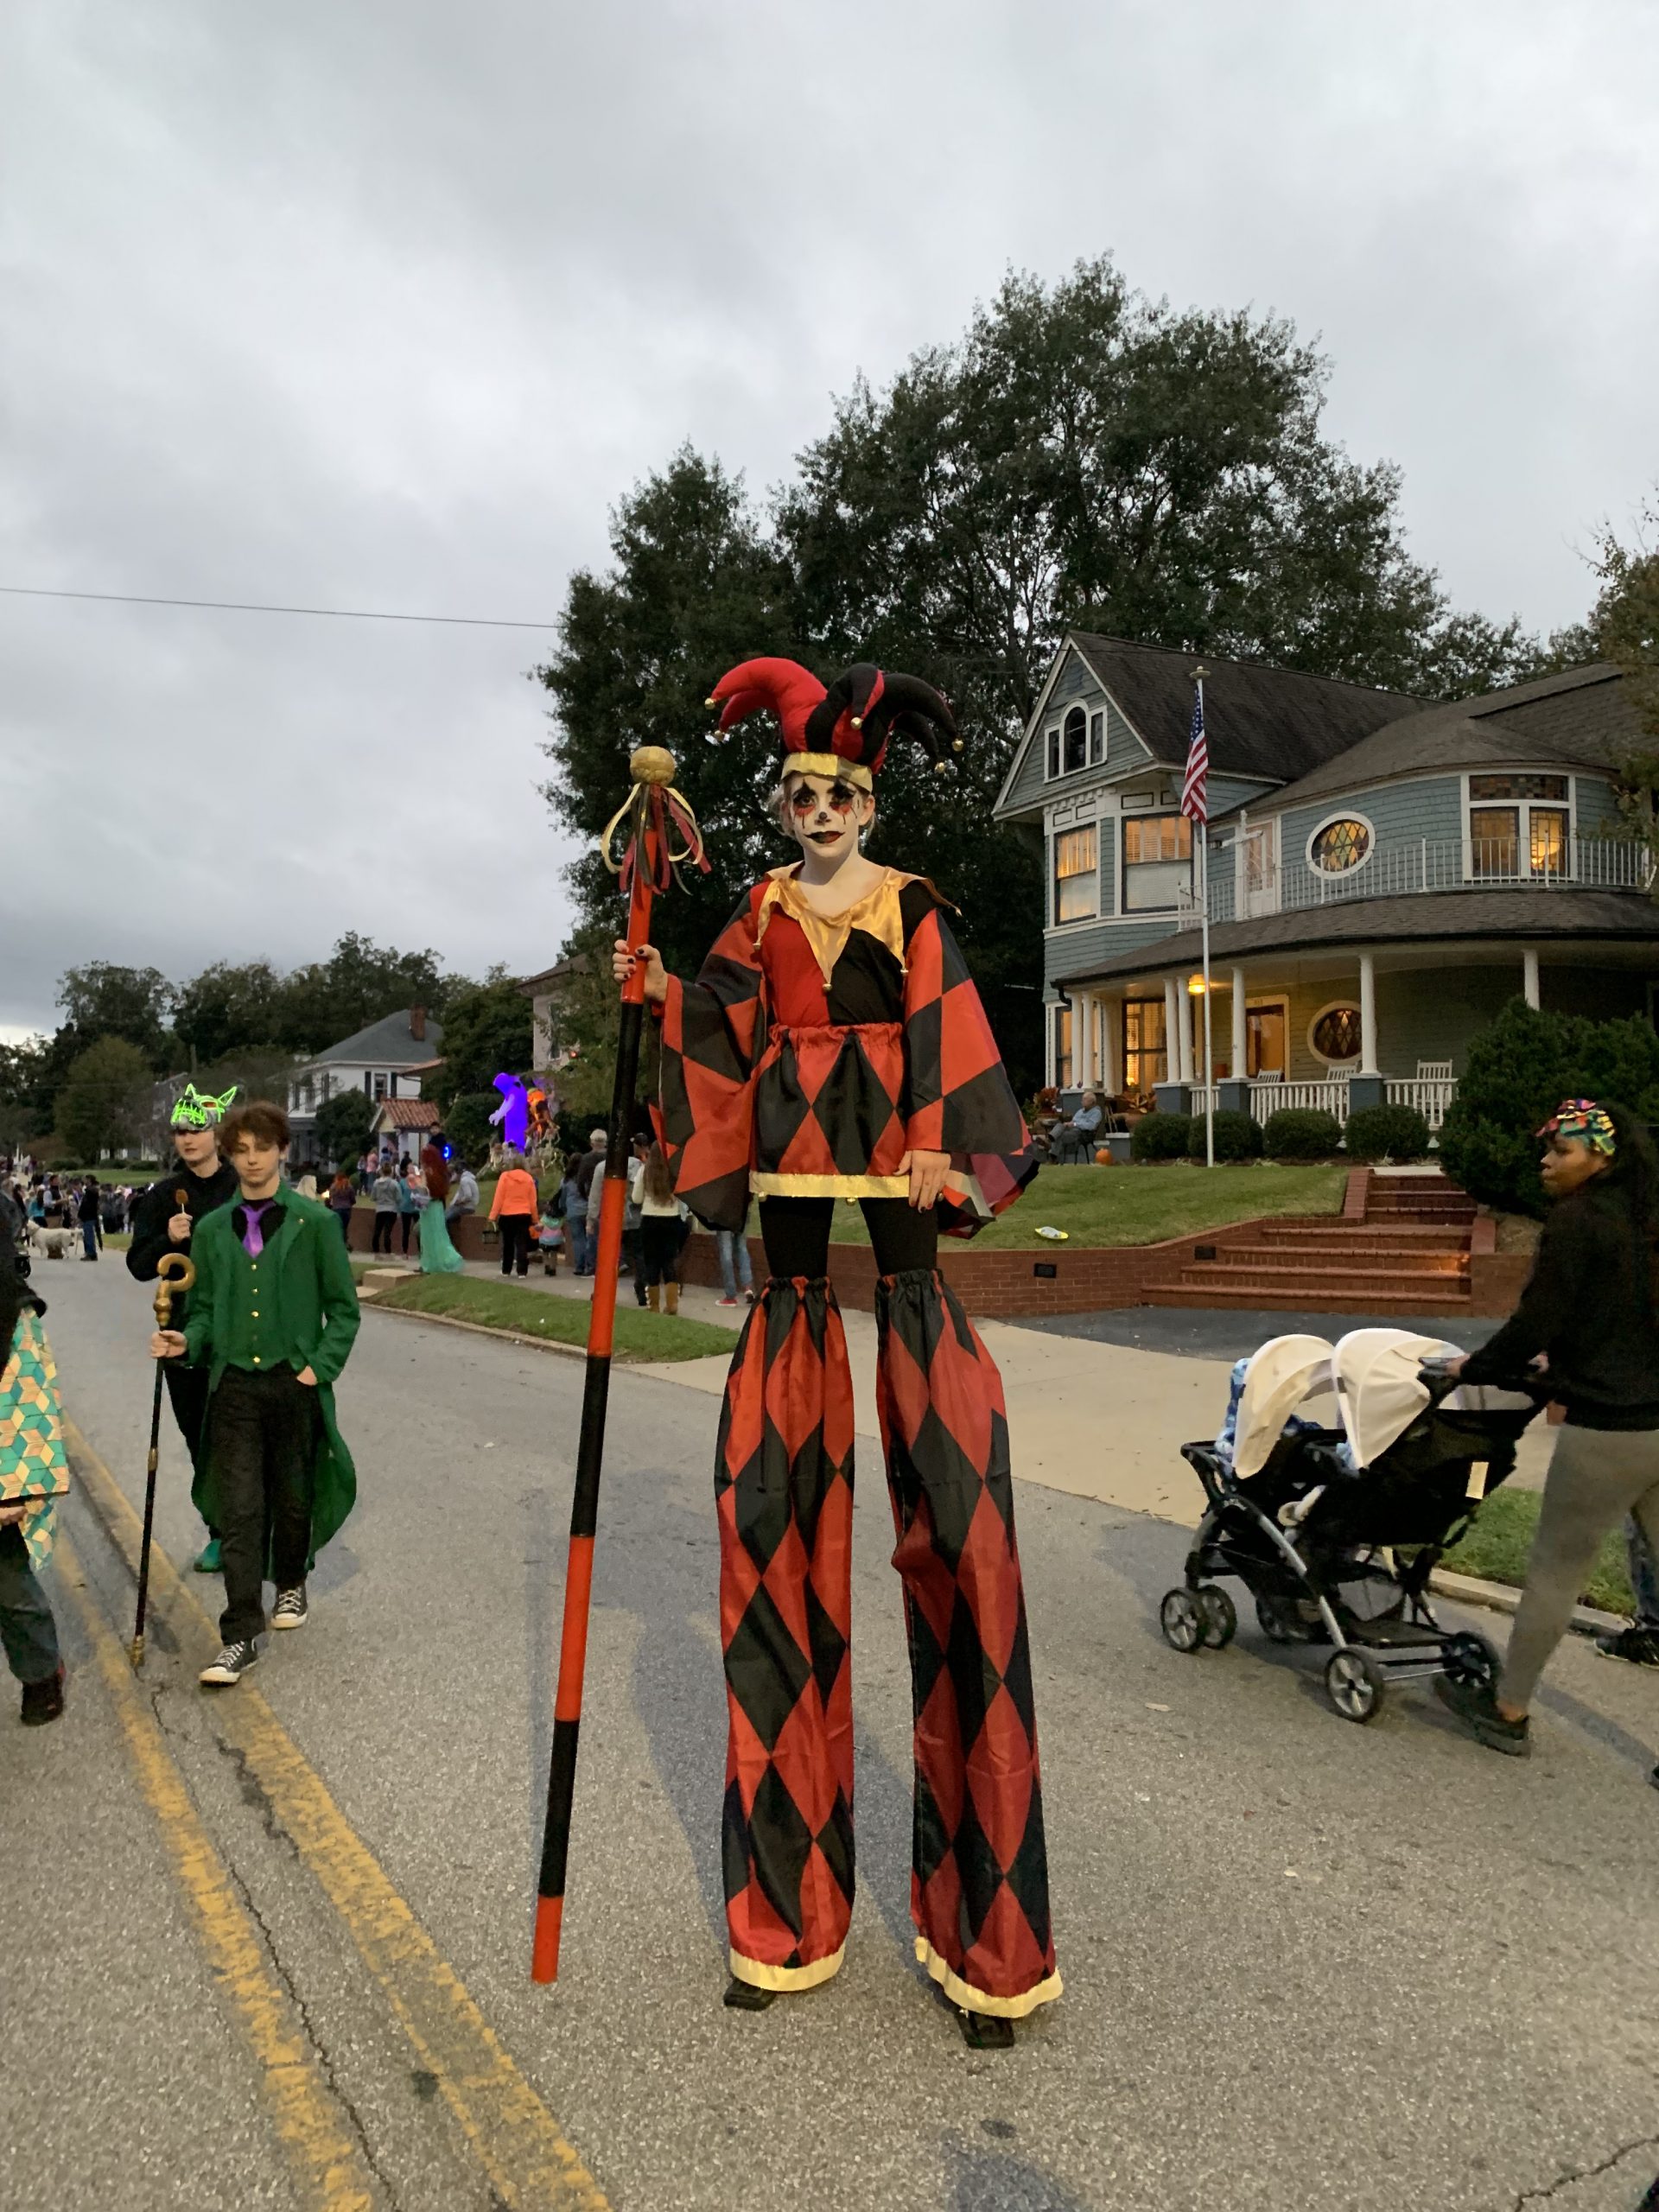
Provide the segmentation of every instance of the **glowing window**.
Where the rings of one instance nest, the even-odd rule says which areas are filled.
[[[1341,874],[1358,867],[1368,858],[1373,844],[1373,834],[1369,823],[1354,817],[1342,817],[1325,823],[1313,835],[1307,851],[1311,866],[1324,874]]]

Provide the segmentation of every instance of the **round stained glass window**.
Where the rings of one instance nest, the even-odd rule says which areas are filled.
[[[1374,836],[1369,824],[1356,817],[1341,817],[1324,824],[1314,835],[1309,845],[1309,861],[1315,869],[1325,874],[1340,874],[1360,866],[1370,855]]]
[[[1360,1010],[1357,1006],[1339,1005],[1327,1008],[1316,1018],[1310,1033],[1310,1043],[1314,1052],[1327,1063],[1342,1064],[1360,1058],[1362,1039]]]

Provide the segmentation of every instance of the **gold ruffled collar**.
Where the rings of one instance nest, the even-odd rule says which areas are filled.
[[[756,941],[763,938],[772,909],[779,907],[798,923],[810,946],[827,988],[852,930],[856,928],[878,939],[892,954],[902,971],[906,967],[903,921],[899,894],[912,877],[891,868],[885,869],[880,882],[862,898],[833,917],[822,916],[806,901],[797,880],[799,862],[771,870],[756,919]]]

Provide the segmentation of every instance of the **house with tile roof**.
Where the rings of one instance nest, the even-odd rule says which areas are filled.
[[[442,1027],[421,1006],[390,1013],[299,1065],[290,1074],[288,1106],[292,1134],[291,1157],[299,1161],[315,1156],[315,1114],[320,1104],[345,1088],[360,1089],[372,1102],[420,1100],[423,1078],[435,1071],[442,1058]]]
[[[1203,657],[1210,777],[1206,864],[1212,975],[1208,1017],[1217,1104],[1265,1116],[1278,1106],[1320,1105],[1338,1114],[1385,1100],[1417,1106],[1438,1127],[1475,1033],[1510,997],[1603,1017],[1652,1013],[1659,971],[1659,921],[1649,852],[1630,832],[1618,801],[1621,761],[1641,743],[1637,716],[1617,668],[1599,664],[1447,705],[1208,654]],[[1049,1081],[1199,1110],[1205,1099],[1198,855],[1179,803],[1192,715],[1194,655],[1074,631],[1061,642],[998,799],[996,817],[1038,826],[1045,841],[1047,893],[1044,952]]]

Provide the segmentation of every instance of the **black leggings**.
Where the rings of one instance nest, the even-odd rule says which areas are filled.
[[[826,1274],[834,1198],[764,1197],[759,1205],[760,1224],[769,1273],[774,1276],[817,1278]],[[874,1247],[878,1271],[883,1275],[937,1267],[938,1230],[937,1209],[914,1210],[902,1198],[865,1198],[859,1201]]]

